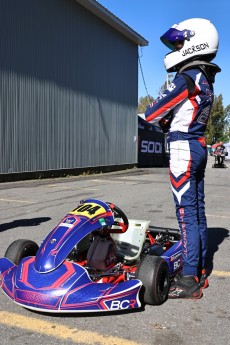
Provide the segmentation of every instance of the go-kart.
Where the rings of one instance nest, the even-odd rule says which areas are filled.
[[[4,257],[0,259],[0,286],[6,295],[16,303],[26,308],[39,311],[52,313],[71,312],[87,312],[110,311],[139,308],[142,304],[159,305],[166,301],[171,280],[182,268],[181,252],[182,248],[179,231],[174,229],[157,229],[150,225],[150,221],[142,220],[128,219],[124,212],[114,204],[94,199],[82,200],[76,208],[64,217],[61,221],[48,235],[39,247],[34,241],[21,239],[14,241],[7,249]]]

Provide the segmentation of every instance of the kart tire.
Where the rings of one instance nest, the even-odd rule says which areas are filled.
[[[137,268],[136,274],[136,278],[142,282],[143,286],[142,296],[144,303],[151,305],[159,305],[163,304],[166,300],[168,295],[170,281],[169,276],[169,271],[168,266],[165,260],[158,256],[146,255],[140,262]]]
[[[22,239],[18,239],[10,244],[5,253],[5,257],[7,258],[16,265],[18,265],[23,258],[31,256],[35,256],[39,248],[37,244],[34,241]]]

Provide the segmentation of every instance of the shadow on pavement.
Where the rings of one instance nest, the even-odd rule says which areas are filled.
[[[6,231],[15,228],[20,227],[37,226],[44,222],[51,220],[51,218],[49,217],[36,217],[38,218],[24,219],[14,220],[14,221],[7,223],[0,224],[0,232]]]
[[[228,230],[224,228],[208,228],[208,252],[207,261],[208,271],[210,271],[210,274],[213,269],[213,262],[215,253],[219,250],[219,245],[223,242],[225,238],[229,237],[229,230]]]

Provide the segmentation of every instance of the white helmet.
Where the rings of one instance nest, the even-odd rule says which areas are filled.
[[[197,59],[201,59],[209,62],[213,60],[217,53],[219,41],[218,40],[218,33],[216,29],[212,23],[208,20],[199,18],[192,18],[184,21],[178,24],[173,25],[165,34],[160,37],[161,41],[173,51],[165,55],[164,62],[167,72],[173,72],[177,71],[183,64],[189,61]]]

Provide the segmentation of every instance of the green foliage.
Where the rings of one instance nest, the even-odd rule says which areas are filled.
[[[224,108],[222,95],[220,94],[219,96],[215,96],[214,99],[213,105],[210,116],[205,135],[206,136],[207,144],[211,145],[217,142],[221,141],[226,142],[229,130],[230,129],[226,130],[226,127],[227,122],[226,118],[228,113],[229,115],[230,107],[229,105],[225,110]]]
[[[230,105],[229,105],[225,108],[224,113],[225,111],[225,123],[223,139],[222,141],[225,142],[229,142],[230,140]]]
[[[138,113],[141,114],[145,112],[147,108],[147,107],[150,103],[154,102],[154,98],[151,96],[147,96],[143,97],[140,97],[138,104]]]

